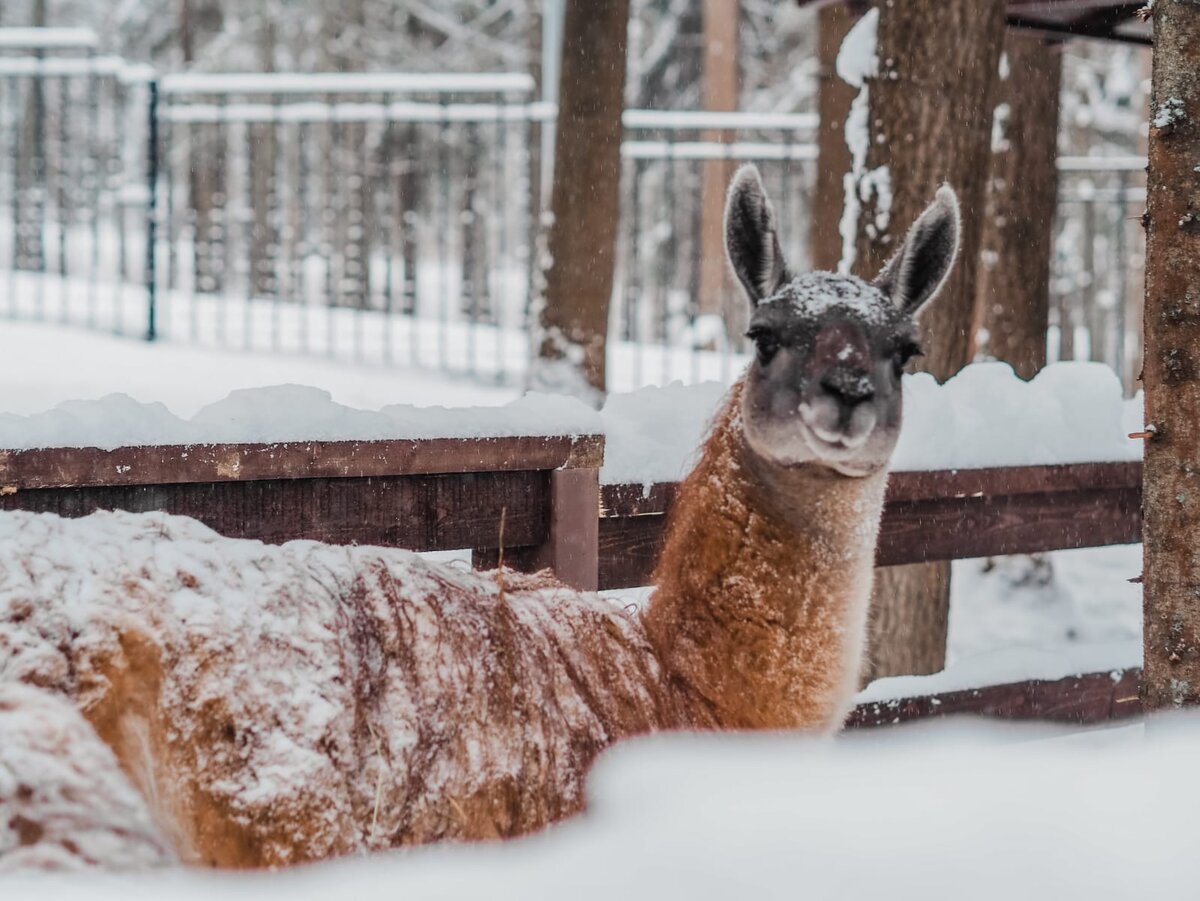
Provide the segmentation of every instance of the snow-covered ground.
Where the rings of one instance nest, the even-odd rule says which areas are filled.
[[[126,394],[140,402],[165,404],[177,416],[189,417],[237,389],[286,384],[307,385],[328,391],[336,402],[356,408],[376,409],[389,404],[464,406],[501,405],[518,397],[519,390],[418,370],[278,354],[245,353],[169,343],[150,343],[128,338],[40,323],[0,321],[0,411],[25,415],[47,411],[65,401],[94,399],[115,393]]]
[[[328,897],[452,899],[795,899],[1013,899],[1192,897],[1194,892],[1192,812],[1200,802],[1200,774],[1194,765],[1200,722],[1192,715],[1145,729],[1140,725],[1066,736],[1060,731],[1012,726],[964,728],[945,723],[901,731],[883,730],[824,743],[783,736],[668,736],[626,743],[602,757],[589,782],[590,809],[582,817],[525,840],[501,844],[427,848],[330,863],[274,874],[225,874],[171,869],[134,876],[9,876],[0,885],[5,897],[128,901],[209,898],[303,901]]]

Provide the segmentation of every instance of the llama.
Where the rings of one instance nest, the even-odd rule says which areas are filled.
[[[46,691],[16,683],[0,684],[0,874],[24,869],[70,871],[94,867],[138,869],[169,864],[175,859],[151,820],[145,804],[119,768],[116,758],[69,701]]]
[[[917,349],[914,315],[940,288],[957,252],[958,212],[953,192],[944,187],[875,283],[821,272],[793,278],[782,260],[774,213],[755,169],[740,169],[730,188],[726,219],[727,256],[753,307],[749,331],[758,354],[718,415],[695,468],[679,490],[649,606],[641,615],[559,585],[550,575],[486,574],[455,571],[400,550],[294,542],[278,547],[221,538],[192,519],[106,512],[75,520],[20,514],[0,515],[0,679],[27,682],[71,697],[116,756],[181,860],[227,868],[273,866],[432,841],[501,838],[526,833],[581,810],[585,772],[601,749],[629,736],[672,729],[837,729],[848,710],[859,669],[875,542],[889,458],[900,428],[900,372]]]

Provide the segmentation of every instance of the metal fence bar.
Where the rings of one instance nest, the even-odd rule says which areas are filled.
[[[147,163],[146,172],[148,196],[147,205],[145,275],[147,298],[147,317],[146,340],[153,341],[157,338],[157,269],[156,265],[159,167],[159,88],[157,80],[151,80],[147,85],[148,94],[147,113]]]

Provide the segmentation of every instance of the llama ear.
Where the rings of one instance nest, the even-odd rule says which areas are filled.
[[[791,278],[783,259],[774,210],[767,196],[757,168],[752,164],[741,167],[734,176],[728,191],[724,222],[727,255],[731,266],[752,304],[756,305],[776,292],[780,286]]]
[[[937,191],[936,198],[911,227],[900,250],[894,255],[874,281],[874,285],[883,291],[906,313],[914,315],[934,297],[948,276],[957,255],[960,226],[959,206],[955,192],[946,184]]]

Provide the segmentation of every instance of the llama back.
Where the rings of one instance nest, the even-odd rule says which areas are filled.
[[[152,823],[145,804],[118,767],[117,760],[71,703],[46,691],[14,683],[0,684],[0,874],[26,869],[71,871],[101,866],[112,869],[138,869],[172,863],[175,857]]]
[[[112,749],[184,860],[224,866],[276,865],[419,842],[510,836],[535,829],[581,808],[583,777],[595,754],[613,740],[672,723],[672,707],[653,656],[635,619],[597,596],[579,595],[545,577],[483,575],[434,566],[408,552],[296,542],[279,547],[222,538],[194,521],[170,516],[102,513],[78,520],[15,513],[0,517],[0,680],[37,684],[72,698]]]

